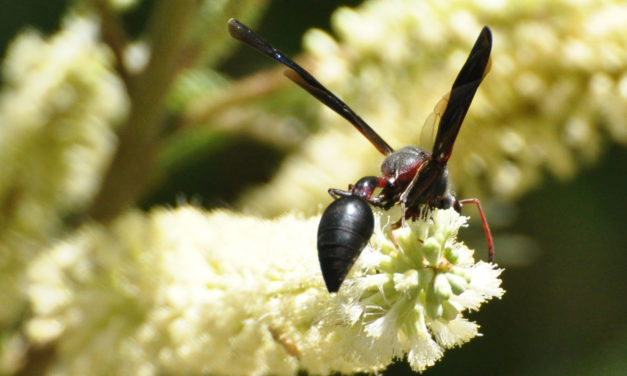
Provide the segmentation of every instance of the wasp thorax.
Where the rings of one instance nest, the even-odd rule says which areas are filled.
[[[382,164],[381,169],[383,176],[389,179],[393,178],[397,182],[410,181],[424,162],[429,159],[429,153],[417,146],[406,146],[394,152],[387,157]]]

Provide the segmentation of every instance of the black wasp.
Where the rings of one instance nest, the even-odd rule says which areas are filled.
[[[451,193],[448,178],[447,162],[450,156],[461,125],[478,87],[489,70],[492,39],[490,30],[487,26],[482,29],[465,63],[453,84],[440,120],[432,153],[416,146],[407,146],[395,151],[360,117],[341,100],[316,80],[312,75],[237,20],[231,18],[228,22],[228,30],[233,37],[249,45],[289,68],[284,74],[320,101],[350,122],[386,157],[381,165],[382,177],[367,176],[350,185],[348,190],[328,189],[334,200],[323,213],[318,230],[318,254],[324,280],[329,292],[336,292],[374,231],[374,217],[369,204],[386,210],[397,204],[401,206],[401,218],[395,226],[402,226],[406,219],[417,219],[421,214],[421,207],[446,209],[452,207],[460,213],[463,204],[473,204],[477,206],[482,222],[488,245],[489,261],[493,260],[494,254],[492,237],[483,211],[478,199],[457,200]],[[374,195],[375,189],[380,189],[380,194]]]

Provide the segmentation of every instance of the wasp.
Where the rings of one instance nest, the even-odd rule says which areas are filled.
[[[444,209],[453,208],[459,213],[464,204],[475,204],[480,215],[488,246],[489,261],[494,259],[493,239],[481,204],[477,198],[457,200],[452,193],[448,175],[447,163],[452,153],[453,147],[463,121],[478,88],[490,68],[492,40],[491,30],[484,26],[453,84],[450,92],[444,99],[444,106],[436,106],[441,115],[432,151],[416,146],[407,146],[395,150],[346,104],[290,58],[267,42],[239,21],[230,18],[227,29],[234,38],[245,43],[289,68],[285,75],[331,109],[351,123],[380,152],[385,156],[381,166],[381,176],[367,176],[348,186],[348,190],[330,188],[329,193],[335,199],[325,210],[321,218],[318,230],[317,245],[322,274],[329,292],[337,292],[353,264],[369,240],[374,230],[374,218],[371,206],[387,210],[396,205],[400,205],[401,217],[394,227],[404,226],[405,221],[419,219],[423,207]]]

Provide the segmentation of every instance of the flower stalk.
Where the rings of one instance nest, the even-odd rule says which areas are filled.
[[[148,179],[162,128],[165,112],[164,100],[174,76],[179,60],[185,34],[181,32],[184,28],[198,3],[194,0],[184,0],[174,2],[166,1],[157,2],[155,10],[150,21],[151,51],[151,58],[145,70],[136,76],[129,78],[129,95],[132,109],[128,119],[120,133],[118,149],[89,211],[89,216],[97,220],[110,220],[128,205],[132,203],[143,190]]]

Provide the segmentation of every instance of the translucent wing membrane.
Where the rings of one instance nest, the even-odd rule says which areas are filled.
[[[426,119],[421,130],[420,139],[420,146],[427,148],[433,145],[436,133],[436,127],[440,122],[443,114],[447,108],[450,96],[450,92],[449,92],[440,99],[429,116]]]
[[[484,27],[481,32],[472,49],[469,56],[457,77],[452,87],[448,103],[441,119],[433,149],[432,155],[435,162],[442,163],[446,163],[450,157],[455,140],[470,105],[479,86],[490,67],[490,57],[492,42],[492,37],[489,27]]]
[[[228,29],[232,37],[245,43],[286,66],[292,70],[285,72],[286,76],[307,91],[321,102],[347,120],[357,128],[382,154],[387,155],[394,151],[392,147],[386,142],[360,117],[347,105],[319,82],[308,72],[280,51],[261,38],[246,26],[235,19],[231,18],[228,23]]]

